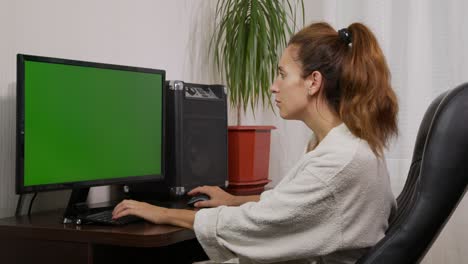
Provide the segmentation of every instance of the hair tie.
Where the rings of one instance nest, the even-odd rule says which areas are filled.
[[[346,27],[342,29],[338,30],[338,34],[341,40],[345,42],[346,45],[348,45],[352,42],[352,38],[351,34]]]

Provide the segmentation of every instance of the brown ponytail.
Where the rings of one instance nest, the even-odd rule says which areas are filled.
[[[390,83],[390,73],[383,54],[374,35],[366,26],[360,23],[353,23],[346,29],[349,33],[351,44],[345,39],[327,23],[315,23],[301,30],[292,37],[288,44],[298,46],[297,60],[302,64],[304,78],[314,71],[319,71],[325,77],[323,93],[327,102],[340,117],[354,135],[367,141],[374,153],[380,157],[383,153],[383,149],[387,146],[389,138],[393,135],[397,135],[397,116],[398,108],[397,99]]]

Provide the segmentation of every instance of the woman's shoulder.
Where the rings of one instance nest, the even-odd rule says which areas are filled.
[[[366,141],[354,136],[344,124],[342,124],[329,132],[329,133],[315,149],[305,154],[303,166],[304,170],[318,177],[323,181],[327,182],[334,178],[338,174],[348,167],[355,167],[375,160],[376,158]]]

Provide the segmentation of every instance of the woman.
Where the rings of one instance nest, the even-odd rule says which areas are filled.
[[[230,195],[219,188],[206,186],[196,188],[188,194],[203,193],[209,195],[211,200],[197,203],[196,207],[213,207],[197,211],[168,209],[134,201],[123,201],[114,210],[115,219],[131,213],[157,224],[165,223],[194,229],[197,237],[210,259],[217,261],[225,261],[237,257],[241,263],[272,262],[311,263],[315,261],[322,263],[353,263],[383,237],[388,225],[388,219],[395,206],[395,200],[391,191],[388,173],[383,155],[383,151],[390,137],[397,134],[396,117],[398,109],[396,97],[390,85],[390,74],[382,52],[374,36],[367,27],[359,23],[355,23],[337,32],[327,23],[315,23],[303,29],[292,37],[279,62],[278,75],[270,88],[282,118],[303,121],[313,132],[313,139],[309,147],[310,151],[303,156],[275,188],[265,192],[260,196],[239,197]]]

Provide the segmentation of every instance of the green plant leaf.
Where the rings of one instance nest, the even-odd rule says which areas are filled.
[[[279,53],[286,47],[288,37],[296,30],[297,8],[302,12],[302,21],[304,25],[304,5],[303,0],[285,0],[281,1],[271,0],[217,0],[216,11],[215,30],[211,39],[209,49],[214,55],[214,61],[218,71],[226,83],[229,89],[229,98],[231,106],[246,111],[250,106],[254,114],[259,102],[264,106],[268,106],[274,111],[269,88],[276,75]]]

